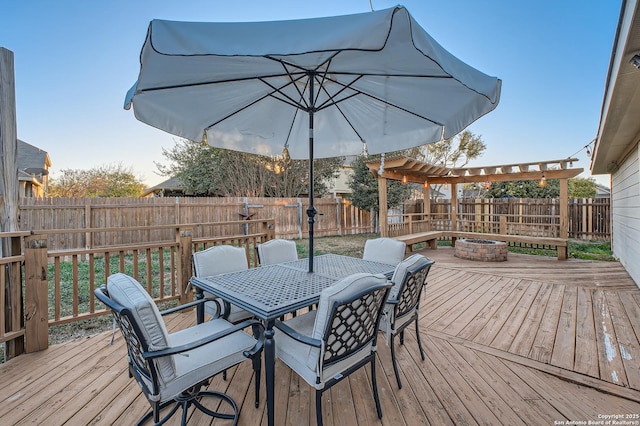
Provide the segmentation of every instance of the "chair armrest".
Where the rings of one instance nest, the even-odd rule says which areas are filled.
[[[307,345],[320,348],[322,347],[322,341],[302,334],[298,332],[283,322],[276,319],[275,327],[295,340]]]
[[[220,332],[214,334],[191,342],[186,344],[155,351],[146,351],[142,354],[145,359],[152,359],[189,351],[205,345],[242,330],[245,328],[254,324],[262,324],[257,320],[246,320]]]
[[[171,308],[162,311],[159,313],[163,316],[177,312],[189,308],[193,307],[205,302],[212,302],[216,303],[219,308],[219,303],[215,299],[209,298],[204,298],[202,299],[196,300],[188,303]]]
[[[254,337],[256,339],[256,343],[252,349],[243,352],[243,355],[248,358],[253,358],[257,354],[262,351],[264,344],[264,326],[262,322],[258,320],[254,319],[249,319],[237,324],[240,325],[244,324],[244,328],[245,327],[251,326]]]

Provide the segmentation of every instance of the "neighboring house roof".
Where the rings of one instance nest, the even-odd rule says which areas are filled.
[[[47,170],[51,165],[49,157],[47,152],[30,144],[18,139],[17,156],[18,169],[25,171],[29,174],[33,174],[37,175],[43,173],[39,173],[42,169]]]
[[[637,143],[640,132],[640,91],[640,69],[637,68],[640,62],[634,64],[632,61],[635,56],[640,61],[640,6],[637,0],[622,1],[622,7],[607,76],[599,127],[592,157],[591,170],[592,174],[606,174],[615,173]]]
[[[611,189],[608,187],[600,184],[596,184],[596,197],[601,198],[603,198],[610,197],[611,193]]]
[[[19,139],[17,141],[17,156],[18,182],[27,182],[36,187],[43,187],[45,180],[44,176],[48,175],[48,170],[51,165],[51,161],[47,152]]]
[[[178,177],[172,177],[152,187],[148,188],[143,191],[142,196],[145,197],[152,194],[156,194],[160,195],[177,193],[184,194],[183,187]]]

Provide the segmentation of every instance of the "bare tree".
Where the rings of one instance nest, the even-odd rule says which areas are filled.
[[[255,155],[216,148],[207,145],[186,140],[180,140],[170,149],[163,149],[163,154],[170,164],[155,163],[161,175],[179,178],[186,193],[194,195],[248,196],[293,197],[308,195],[308,161],[291,159],[285,156],[271,157]],[[341,158],[314,160],[314,191],[316,196],[322,196],[328,192],[328,184],[337,174],[342,162]]]
[[[487,148],[481,137],[468,130],[466,130],[451,138],[439,142],[429,144],[409,150],[409,155],[424,162],[438,166],[455,168],[467,166],[470,161],[480,157]],[[442,184],[434,185],[435,191],[431,191],[434,195],[441,190]]]

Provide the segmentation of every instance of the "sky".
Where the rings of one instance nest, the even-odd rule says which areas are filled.
[[[52,162],[50,177],[54,179],[65,169],[90,169],[103,166],[120,165],[130,169],[149,187],[169,178],[158,174],[156,163],[168,164],[161,150],[172,148],[178,138],[137,121],[132,112],[123,109],[125,94],[135,81],[139,70],[139,55],[151,19],[233,22],[298,19],[367,12],[395,6],[398,2],[377,0],[328,0],[309,2],[286,0],[179,0],[57,0],[8,0],[3,3],[0,18],[0,46],[14,52],[17,129],[18,138],[48,152]],[[585,148],[597,135],[606,78],[622,0],[540,0],[532,2],[497,0],[406,0],[402,4],[431,36],[458,58],[481,71],[502,80],[501,101],[496,109],[469,126],[469,131],[481,136],[487,147],[483,156],[469,164],[475,166],[558,160],[571,157],[580,159],[574,166],[586,169],[582,177],[589,177],[589,159]],[[599,184],[609,185],[609,175],[593,176]]]

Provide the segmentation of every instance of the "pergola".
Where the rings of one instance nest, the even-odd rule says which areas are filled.
[[[372,161],[366,163],[371,173],[378,178],[380,225],[380,232],[383,237],[388,236],[387,185],[388,179],[421,184],[424,189],[424,212],[430,212],[430,185],[435,184],[446,184],[451,185],[451,194],[457,194],[457,184],[484,182],[485,183],[526,180],[541,180],[543,176],[547,179],[559,179],[560,183],[560,238],[568,239],[568,179],[576,177],[583,172],[583,168],[572,168],[573,162],[578,162],[577,158],[527,163],[508,164],[482,167],[452,168],[433,165],[404,156]],[[458,198],[452,195],[451,202],[451,213],[458,212]],[[457,214],[451,214],[452,230],[458,230]]]

